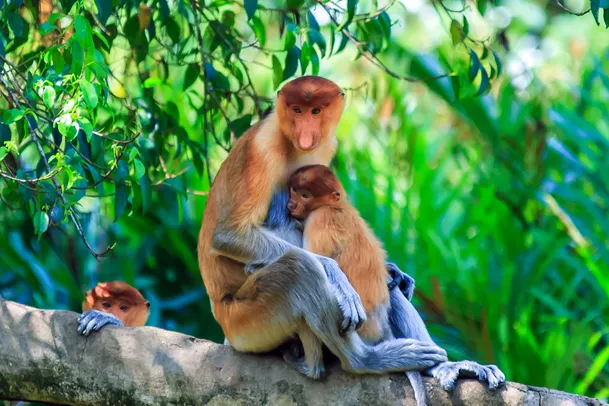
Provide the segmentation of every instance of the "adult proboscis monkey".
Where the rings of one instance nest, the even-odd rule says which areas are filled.
[[[334,133],[344,107],[344,94],[336,84],[320,77],[308,76],[288,82],[278,94],[275,112],[249,129],[236,143],[221,167],[209,192],[198,242],[198,259],[204,283],[211,301],[213,313],[233,348],[246,352],[265,352],[276,348],[297,334],[301,337],[316,336],[339,358],[344,369],[359,373],[415,370],[426,369],[447,360],[445,351],[435,345],[410,339],[391,340],[373,346],[365,344],[354,330],[365,321],[365,313],[360,298],[334,260],[302,250],[298,231],[275,224],[269,208],[273,199],[284,203],[288,200],[286,186],[289,175],[297,168],[311,164],[328,164],[335,152],[337,143]]]

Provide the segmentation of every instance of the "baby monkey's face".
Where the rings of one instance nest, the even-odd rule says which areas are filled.
[[[321,207],[335,205],[340,199],[340,193],[335,186],[338,181],[330,171],[324,167],[314,167],[312,169],[298,172],[293,175],[290,180],[290,198],[287,207],[292,217],[301,220],[305,220],[312,212]],[[329,172],[329,176],[325,171]]]

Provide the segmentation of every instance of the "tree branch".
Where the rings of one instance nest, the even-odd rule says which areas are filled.
[[[350,405],[354,404],[377,405],[415,405],[413,393],[404,374],[357,376],[345,374],[337,364],[332,367],[326,380],[322,382],[312,381],[289,367],[279,356],[239,354],[228,347],[192,337],[151,327],[135,328],[107,328],[86,338],[76,334],[78,314],[67,311],[40,310],[0,299],[0,399],[21,400],[94,406],[127,404],[148,405],[174,404],[311,405]],[[431,406],[463,404],[480,405],[519,405],[560,404],[601,406],[600,401],[549,389],[537,388],[510,382],[502,389],[491,393],[484,384],[474,380],[461,380],[452,394],[444,391],[430,378],[425,378]]]

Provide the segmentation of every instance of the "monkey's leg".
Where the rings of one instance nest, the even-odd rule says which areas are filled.
[[[301,257],[307,256],[309,260],[316,259],[322,266],[328,281],[332,284],[336,299],[343,316],[339,327],[343,333],[357,329],[366,319],[365,311],[360,298],[335,260],[310,253],[283,240],[265,227],[255,226],[239,232],[228,229],[217,228],[214,232],[212,242],[213,250],[215,254],[227,257],[246,265],[244,271],[248,273],[256,273],[266,268],[267,264],[273,264],[289,251],[298,251]]]
[[[298,333],[300,342],[296,343],[284,352],[283,356],[285,361],[296,369],[301,373],[313,379],[319,379],[325,372],[322,348],[323,344],[305,323]]]
[[[333,289],[320,263],[308,253],[302,250],[293,250],[285,254],[277,261],[252,274],[231,300],[214,304],[214,313],[222,325],[231,344],[237,350],[258,352],[271,350],[291,338],[293,334],[302,332],[302,328],[308,326],[313,332],[341,361],[343,368],[356,373],[381,373],[393,371],[423,370],[447,360],[445,351],[434,345],[408,339],[389,340],[373,346],[366,345],[356,333],[339,334],[338,327],[344,318],[337,303]],[[305,358],[310,357],[305,347]]]
[[[124,327],[123,323],[116,317],[112,314],[99,311],[95,310],[89,310],[81,315],[78,319],[78,323],[79,325],[77,331],[83,335],[87,336],[93,331],[98,331],[103,327],[107,325],[112,325],[118,327]]]
[[[490,389],[495,389],[499,386],[505,383],[505,375],[494,365],[481,365],[475,362],[469,361],[461,361],[459,362],[443,362],[429,369],[426,373],[431,376],[437,379],[445,390],[452,390],[456,381],[460,375],[465,376],[477,377],[480,380],[487,381]],[[390,322],[393,334],[397,337],[408,337],[417,339],[429,343],[433,343],[422,319],[414,307],[398,289],[395,288],[390,291],[390,301],[391,307],[389,313]]]

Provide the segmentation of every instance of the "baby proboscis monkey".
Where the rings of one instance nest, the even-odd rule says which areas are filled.
[[[89,335],[92,331],[97,331],[105,326],[110,325],[120,327],[129,327],[144,326],[149,316],[149,310],[150,304],[137,289],[122,281],[113,281],[111,282],[100,282],[86,294],[85,298],[82,304],[83,313],[78,320],[78,332],[85,336]]]

